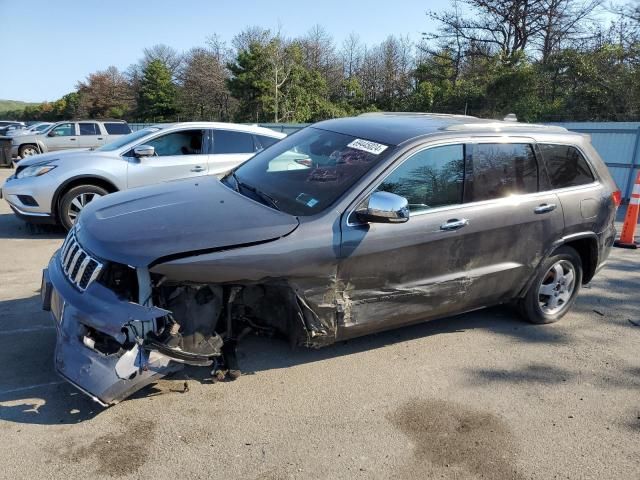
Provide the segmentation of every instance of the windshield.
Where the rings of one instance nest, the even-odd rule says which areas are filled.
[[[297,216],[305,216],[317,213],[328,207],[341,196],[368,171],[388,154],[391,149],[386,145],[335,132],[308,127],[280,141],[252,158],[222,180],[225,184],[252,198],[256,195],[269,200],[269,204],[278,209]]]
[[[142,129],[123,136],[112,142],[106,144],[96,149],[98,151],[103,151],[108,152],[112,151],[117,150],[126,145],[142,138],[150,134],[151,133],[156,132],[161,129],[155,127],[147,127],[149,128]]]

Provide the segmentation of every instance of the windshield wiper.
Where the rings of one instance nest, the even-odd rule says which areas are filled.
[[[236,180],[238,187],[241,187],[252,192],[257,196],[265,203],[266,203],[273,208],[277,210],[281,209],[277,206],[277,202],[274,198],[258,189],[257,188],[238,181],[234,173],[233,175],[235,180]]]
[[[230,176],[235,182],[235,191],[240,193],[240,189],[243,188],[251,192],[259,198],[262,202],[275,209],[280,210],[275,199],[266,193],[252,186],[240,181],[236,175],[235,171],[231,171],[225,179]]]

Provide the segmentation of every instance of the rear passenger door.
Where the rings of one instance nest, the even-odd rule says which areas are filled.
[[[79,136],[79,146],[82,148],[95,148],[104,144],[105,137],[100,130],[100,125],[96,122],[78,122]]]
[[[564,230],[564,218],[562,205],[557,195],[548,189],[543,161],[536,153],[535,141],[527,138],[510,138],[507,142],[490,139],[482,139],[473,143],[465,174],[465,184],[464,201],[473,211],[477,228],[477,242],[472,248],[470,262],[479,262],[488,269],[482,283],[474,292],[477,302],[474,306],[482,306],[508,300],[520,292],[536,269],[540,261],[552,249],[555,242],[562,237]],[[494,268],[502,264],[504,269]]]
[[[48,151],[54,151],[75,148],[79,148],[78,135],[76,129],[76,123],[72,122],[65,123],[62,123],[53,128],[47,135],[47,137],[45,141]]]
[[[213,153],[210,157],[210,174],[216,174],[223,173],[227,171],[248,159],[254,155],[260,147],[257,144],[252,133],[230,130],[217,130],[212,130],[213,134]]]

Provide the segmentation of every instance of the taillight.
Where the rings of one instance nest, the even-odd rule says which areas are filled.
[[[612,193],[612,198],[616,207],[616,208],[620,206],[622,197],[621,192],[620,190],[617,190]]]

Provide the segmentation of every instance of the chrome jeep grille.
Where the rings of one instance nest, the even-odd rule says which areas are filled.
[[[64,274],[71,283],[81,291],[84,291],[92,282],[96,280],[104,265],[84,251],[77,241],[73,230],[71,230],[66,238],[60,251],[60,259]]]

